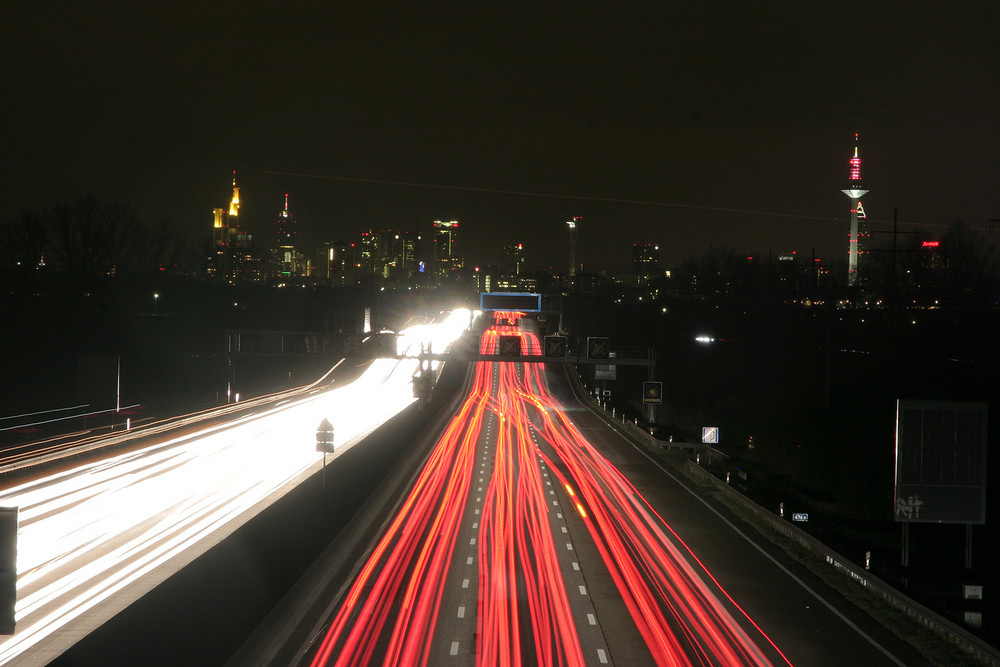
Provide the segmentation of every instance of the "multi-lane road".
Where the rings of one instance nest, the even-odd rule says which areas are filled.
[[[321,612],[295,622],[301,644],[285,650],[295,664],[566,665],[765,665],[920,664],[921,658],[862,613],[818,590],[819,584],[699,495],[698,489],[630,443],[576,398],[559,364],[480,361],[472,364],[468,390],[415,471],[362,560],[348,565],[354,576],[314,606]],[[412,381],[417,361],[380,360],[349,386],[303,388],[217,421],[195,421],[153,435],[147,443],[121,455],[0,489],[0,504],[20,507],[17,633],[0,641],[0,664],[43,664],[215,543],[321,465],[314,438],[316,426],[324,416],[336,424],[337,453],[357,444],[378,424],[414,401]],[[466,312],[427,330],[414,326],[400,340],[400,351],[443,350],[470,324]],[[541,352],[531,323],[506,313],[480,337],[480,353],[495,354],[501,336],[517,336],[526,355]],[[328,591],[307,581],[299,590]]]
[[[314,665],[513,665],[656,664],[660,665],[913,664],[893,653],[907,650],[860,615],[841,612],[767,550],[756,545],[722,514],[692,495],[691,488],[630,445],[593,414],[552,393],[544,364],[504,362],[476,362],[471,388],[377,542],[373,546],[304,659]],[[480,353],[494,353],[499,336],[520,336],[525,353],[539,353],[538,339],[529,326],[510,325],[517,317],[505,313],[482,335]]]
[[[174,421],[165,425],[114,437],[131,439],[126,452],[81,464],[61,462],[52,474],[36,472],[29,478],[11,478],[0,491],[0,507],[18,507],[16,631],[12,636],[0,637],[0,664],[45,664],[221,540],[322,466],[326,455],[333,465],[338,456],[363,442],[368,434],[415,401],[412,380],[419,363],[416,359],[378,359],[350,384],[314,385]],[[465,310],[430,324],[415,324],[399,334],[399,352],[413,354],[430,345],[444,350],[468,328],[471,314]],[[316,428],[325,417],[337,425],[334,456],[317,453]],[[63,456],[73,451],[66,447],[47,456]],[[91,450],[101,443],[89,441],[79,446]]]

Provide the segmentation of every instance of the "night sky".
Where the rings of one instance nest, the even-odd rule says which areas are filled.
[[[6,8],[0,50],[4,65],[2,218],[92,193],[101,200],[128,202],[145,221],[168,220],[194,242],[208,236],[214,208],[228,205],[232,169],[241,184],[242,219],[260,249],[273,246],[276,216],[288,191],[303,250],[328,240],[354,240],[363,229],[428,229],[434,219],[461,220],[460,252],[473,264],[496,262],[501,244],[524,243],[530,268],[565,268],[568,258],[567,218],[583,215],[578,251],[586,270],[626,266],[634,242],[659,242],[668,265],[716,245],[751,253],[816,252],[823,259],[846,259],[849,203],[842,192],[857,131],[869,195],[864,198],[870,229],[889,229],[895,206],[905,228],[937,234],[957,218],[981,229],[1000,212],[1000,2],[633,3],[423,3],[271,2],[199,2],[22,3]]]

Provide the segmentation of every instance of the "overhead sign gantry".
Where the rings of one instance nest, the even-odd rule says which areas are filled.
[[[541,300],[543,295],[537,293],[515,292],[485,292],[480,295],[481,299],[480,310],[485,311],[508,311],[531,312],[540,312],[542,308]]]

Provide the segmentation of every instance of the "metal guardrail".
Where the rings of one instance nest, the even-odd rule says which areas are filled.
[[[911,618],[919,624],[940,634],[968,653],[970,658],[980,664],[1000,667],[1000,651],[976,635],[909,597],[850,561],[809,534],[754,502],[691,460],[687,460],[684,467],[696,476],[705,480],[754,515],[756,519],[815,554],[824,562],[865,589],[877,598]],[[658,440],[628,420],[612,420],[631,439],[644,446],[659,449],[677,448],[706,454],[710,458],[727,458],[723,452],[699,443],[666,442]],[[584,390],[579,378],[575,373],[569,373],[572,383],[576,385],[577,393],[594,410],[608,416],[590,394]]]
[[[969,631],[919,603],[850,561],[809,534],[754,502],[689,459],[686,463],[686,470],[700,478],[708,481],[717,489],[752,513],[756,519],[819,556],[826,563],[889,605],[905,614],[920,624],[948,638],[969,653],[971,657],[983,665],[1000,666],[1000,651]]]

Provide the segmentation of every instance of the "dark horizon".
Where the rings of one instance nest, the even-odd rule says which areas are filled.
[[[149,223],[165,218],[191,239],[209,231],[212,208],[227,205],[232,170],[241,182],[245,227],[267,248],[286,192],[305,248],[336,240],[350,240],[366,229],[403,229],[454,218],[464,224],[463,251],[471,265],[490,263],[493,246],[524,242],[529,268],[560,266],[565,262],[565,219],[583,216],[578,253],[583,264],[623,265],[632,242],[659,242],[669,264],[716,244],[756,253],[797,251],[836,261],[847,254],[849,202],[840,191],[859,132],[869,226],[887,229],[897,208],[901,228],[936,232],[958,219],[979,230],[1000,214],[997,198],[1000,95],[993,46],[1000,6],[976,1],[957,10],[938,5],[876,7],[851,0],[818,6],[622,8],[595,3],[502,9],[462,6],[384,11],[332,4],[293,9],[262,2],[204,4],[185,10],[113,2],[98,13],[85,6],[54,13],[41,6],[22,5],[10,11],[8,38],[1,43],[13,101],[3,109],[9,176],[0,183],[0,221],[92,192],[99,200],[129,203]]]

